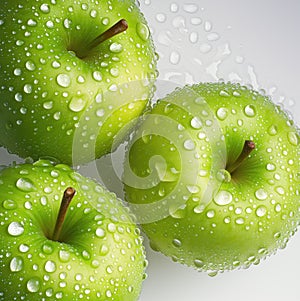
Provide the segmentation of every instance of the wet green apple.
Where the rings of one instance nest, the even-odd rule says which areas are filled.
[[[238,84],[224,83],[204,83],[179,89],[158,102],[154,109],[145,116],[143,124],[136,132],[131,144],[128,148],[124,176],[126,198],[135,212],[154,249],[160,251],[174,260],[200,270],[206,270],[213,274],[219,271],[249,266],[255,264],[278,249],[285,247],[291,235],[295,232],[300,220],[299,175],[299,131],[289,115],[267,97],[251,89]]]
[[[11,0],[1,2],[0,13],[0,99],[0,143],[11,152],[23,157],[31,157],[35,160],[41,157],[47,156],[61,162],[75,165],[89,161],[111,151],[114,138],[118,135],[119,142],[123,140],[132,121],[142,113],[152,93],[156,72],[156,57],[149,29],[145,20],[134,0],[118,1],[79,0],[45,1],[29,0],[23,1]]]
[[[33,164],[22,164],[4,168],[0,173],[0,231],[1,235],[0,256],[0,300],[7,300],[106,300],[133,301],[137,300],[140,292],[146,264],[143,245],[139,230],[133,222],[131,215],[126,207],[111,193],[95,182],[80,175],[66,165],[61,164],[54,166],[49,161],[41,160]]]

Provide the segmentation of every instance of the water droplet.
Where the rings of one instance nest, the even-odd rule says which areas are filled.
[[[161,23],[164,23],[166,21],[167,17],[164,13],[158,13],[156,16],[156,20]]]
[[[100,248],[99,253],[101,256],[104,256],[108,254],[109,253],[109,249],[108,246],[104,245],[103,244]]]
[[[213,218],[215,215],[215,211],[213,210],[209,210],[208,212],[207,210],[206,216],[209,218]]]
[[[42,248],[43,253],[48,254],[52,254],[53,252],[53,246],[49,243],[45,243]]]
[[[114,42],[114,44],[113,42],[110,46],[110,51],[114,53],[118,53],[122,52],[123,48],[123,46],[119,43]]]
[[[224,206],[230,204],[232,202],[233,198],[231,193],[225,190],[222,190],[218,192],[214,198],[214,202],[218,205],[220,206]]]
[[[186,187],[188,191],[192,194],[194,194],[199,193],[200,189],[201,188],[195,185],[187,185],[187,187]]]
[[[19,247],[19,251],[22,253],[25,253],[29,251],[30,247],[29,246],[25,244],[21,244]]]
[[[202,19],[198,17],[195,17],[191,18],[191,24],[197,26],[201,24],[202,24]]]
[[[269,162],[266,166],[266,169],[269,171],[275,171],[276,170],[276,166],[274,164],[270,163]]]
[[[145,23],[139,22],[136,26],[136,30],[138,35],[143,41],[147,41],[148,40],[150,35],[150,31],[148,27]]]
[[[275,210],[278,214],[281,210],[282,209],[280,204],[276,204],[275,209]]]
[[[184,145],[183,145],[186,150],[194,150],[195,148],[195,144],[192,140],[188,139],[189,140],[184,141]]]
[[[285,191],[283,187],[279,186],[280,187],[276,187],[276,189],[275,189],[278,194],[280,195],[284,195],[285,193]]]
[[[178,4],[176,3],[171,3],[170,7],[170,11],[173,13],[174,13],[178,12],[179,8]]]
[[[199,36],[198,38],[198,33],[196,32],[191,32],[189,38],[190,42],[194,44],[198,42]]]
[[[28,94],[32,93],[32,88],[33,90],[32,85],[28,84],[25,84],[23,90],[24,88],[24,92]]]
[[[235,220],[236,224],[240,225],[244,224],[245,221],[244,218],[240,217],[241,218],[238,218]]]
[[[263,200],[267,199],[268,195],[266,191],[263,189],[258,189],[255,193],[256,198],[259,200]]]
[[[100,238],[106,237],[105,236],[106,234],[104,229],[100,228],[97,228],[96,232],[96,236]]]
[[[197,4],[191,3],[189,4],[184,4],[183,9],[185,12],[190,13],[195,13],[197,12],[199,8]]]
[[[225,120],[227,118],[228,114],[228,109],[222,107],[218,109],[216,113],[218,119],[221,120]]]
[[[78,97],[76,96],[72,98],[69,104],[69,109],[73,111],[74,112],[79,112],[83,110],[85,108],[86,104],[86,100],[81,98],[82,97]]]
[[[181,58],[180,53],[176,51],[172,51],[170,54],[170,58],[169,59],[171,64],[176,65],[178,64]]]
[[[54,261],[49,260],[45,263],[45,267],[44,267],[46,272],[51,273],[55,272],[56,270],[56,265]]]
[[[268,134],[272,136],[276,135],[278,133],[278,129],[276,125],[271,125],[268,129]]]
[[[71,81],[70,77],[66,74],[59,74],[56,79],[57,82],[60,86],[65,88],[70,86],[71,82]]]
[[[191,121],[191,127],[195,129],[200,129],[202,127],[202,123],[199,117],[194,117]]]
[[[106,290],[106,296],[107,298],[111,298],[112,296],[112,292],[110,290]]]
[[[4,200],[2,204],[3,208],[7,209],[8,210],[12,210],[17,208],[17,203],[15,201],[8,199],[6,200]]]
[[[61,262],[68,262],[70,258],[70,253],[68,251],[64,250],[60,250],[59,253],[59,258]]]
[[[50,29],[54,28],[54,22],[50,20],[49,19],[46,23],[46,27]]]
[[[256,214],[258,217],[262,217],[266,215],[267,211],[266,207],[264,206],[259,206],[256,210]]]
[[[20,68],[16,68],[15,70],[14,68],[14,75],[19,76],[22,74],[22,70]]]
[[[178,239],[173,239],[172,244],[176,247],[181,247],[182,246],[182,242]]]
[[[92,75],[94,79],[95,80],[99,82],[102,81],[102,75],[100,71],[94,71]]]
[[[20,257],[16,257],[12,258],[12,259],[10,263],[10,270],[13,272],[18,272],[22,270],[23,268],[23,259]]]
[[[212,30],[212,23],[209,21],[205,21],[204,25],[204,29],[207,33],[208,32]]]
[[[218,171],[216,177],[219,182],[224,182],[229,183],[231,180],[231,176],[230,172],[226,171],[228,170],[222,169]]]
[[[254,117],[256,114],[256,110],[254,106],[252,105],[248,105],[244,108],[244,112],[247,117]]]
[[[40,287],[40,282],[39,278],[35,277],[28,280],[26,287],[27,286],[28,291],[34,293],[39,291]]]
[[[15,96],[15,100],[18,102],[22,102],[23,98],[22,94],[18,93],[16,93]]]
[[[43,103],[43,108],[49,110],[53,108],[53,101],[48,101]]]
[[[36,68],[35,64],[31,61],[27,61],[25,64],[26,69],[30,71],[34,71]]]
[[[204,266],[204,262],[203,261],[199,259],[195,259],[194,261],[194,265],[198,268],[202,268]]]
[[[288,135],[288,141],[293,145],[297,146],[299,143],[298,135],[294,132],[289,132]]]
[[[24,178],[19,178],[16,183],[16,187],[20,190],[24,192],[30,192],[35,190],[36,189],[33,183],[30,179]]]
[[[118,68],[111,68],[110,70],[110,74],[114,77],[118,77],[119,76],[119,72]]]
[[[50,8],[48,4],[43,4],[40,6],[40,10],[44,13],[49,13],[50,12]]]
[[[24,228],[20,223],[16,222],[11,222],[9,225],[7,230],[10,235],[15,236],[19,236],[23,234],[24,230]]]
[[[205,208],[205,205],[201,204],[196,206],[195,206],[193,210],[195,212],[193,213],[199,214],[203,212]]]

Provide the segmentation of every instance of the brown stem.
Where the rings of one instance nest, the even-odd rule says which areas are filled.
[[[87,48],[88,50],[92,49],[105,41],[127,30],[128,28],[128,24],[126,20],[124,19],[122,19],[119,21],[107,30],[94,39],[91,43],[88,44]]]
[[[64,193],[61,204],[57,219],[54,231],[52,236],[52,240],[55,241],[59,241],[60,236],[62,228],[68,208],[76,192],[74,188],[70,187],[68,187],[64,192]]]
[[[237,159],[231,166],[227,167],[227,171],[230,173],[233,173],[242,163],[250,154],[255,148],[255,144],[254,142],[250,140],[246,140],[245,142],[241,153]]]

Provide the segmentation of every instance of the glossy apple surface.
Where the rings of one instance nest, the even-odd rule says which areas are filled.
[[[106,300],[133,301],[137,300],[140,292],[146,264],[143,245],[139,232],[128,211],[114,195],[95,182],[80,175],[67,166],[62,164],[54,166],[48,161],[40,160],[33,164],[22,164],[3,169],[0,173],[0,231],[1,235],[0,258],[0,300]],[[76,193],[67,212],[60,234],[57,240],[52,239],[63,194],[67,186],[75,189]]]
[[[117,134],[120,142],[126,135],[128,131],[119,132],[142,113],[152,92],[154,80],[156,76],[156,58],[149,29],[143,16],[133,0],[117,1],[80,0],[44,1],[29,0],[23,1],[12,0],[1,2],[0,13],[0,29],[1,33],[0,50],[0,143],[11,152],[23,157],[31,157],[35,160],[47,156],[60,162],[74,165],[89,161],[111,151],[112,145]],[[122,19],[127,21],[128,29],[105,40],[98,45],[93,44],[94,40]]]
[[[296,230],[300,217],[299,186],[299,132],[289,115],[267,97],[239,84],[221,83],[205,83],[179,89],[158,102],[154,109],[145,116],[144,123],[136,132],[128,151],[124,175],[126,198],[135,212],[154,249],[160,251],[174,260],[201,270],[214,272],[249,266],[255,264],[278,249],[285,247],[290,237]],[[240,160],[245,141],[252,141],[256,146],[244,159]]]

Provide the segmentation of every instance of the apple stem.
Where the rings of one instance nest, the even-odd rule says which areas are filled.
[[[105,41],[127,30],[128,28],[128,24],[126,20],[124,19],[122,19],[119,21],[107,30],[94,39],[94,40],[87,45],[85,49],[91,50]],[[81,58],[84,58],[84,56],[81,56]]]
[[[255,148],[255,144],[254,142],[250,140],[246,140],[245,142],[241,153],[237,159],[231,166],[227,167],[227,171],[230,173],[233,173],[242,163],[250,154]]]
[[[61,204],[57,219],[54,231],[52,236],[52,240],[55,241],[59,241],[60,233],[61,235],[62,226],[64,222],[67,211],[70,204],[76,192],[74,188],[70,187],[68,187],[64,192],[64,193]]]

